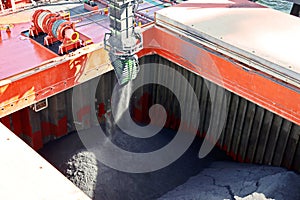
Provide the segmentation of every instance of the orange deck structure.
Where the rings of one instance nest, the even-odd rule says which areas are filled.
[[[237,58],[227,53],[239,56],[238,45],[240,41],[246,41],[247,37],[255,38],[251,29],[246,37],[235,29],[226,29],[230,43],[226,47],[226,35],[220,38],[221,43],[204,41],[210,39],[208,33],[201,35],[196,35],[198,30],[193,27],[193,23],[200,23],[199,29],[201,32],[201,22],[196,21],[202,10],[204,15],[212,10],[225,10],[221,16],[210,14],[214,19],[212,27],[221,26],[227,19],[223,16],[229,16],[233,13],[239,16],[246,12],[251,23],[256,23],[255,18],[250,18],[250,14],[259,20],[264,13],[268,14],[270,20],[277,16],[284,22],[286,18],[291,25],[298,24],[298,19],[247,1],[240,1],[234,2],[230,1],[226,3],[215,4],[195,3],[185,3],[157,13],[155,23],[143,27],[144,37],[144,50],[140,52],[140,57],[149,54],[158,54],[208,79],[241,96],[246,98],[299,125],[300,121],[299,86],[299,68],[297,64],[298,58],[294,49],[286,49],[291,47],[290,43],[291,37],[285,37],[286,48],[274,34],[264,34],[272,39],[268,41],[265,37],[266,44],[261,43],[265,47],[273,42],[280,42],[277,46],[273,46],[265,51],[258,46],[249,53],[250,49],[240,50],[248,53],[247,58],[244,54]],[[108,31],[108,17],[104,15],[97,23],[86,18],[78,24],[77,31],[92,39],[94,43],[79,49],[69,54],[60,56],[20,33],[31,27],[29,22],[18,23],[19,18],[14,22],[10,32],[3,30],[0,42],[1,55],[0,66],[1,90],[0,103],[0,117],[4,117],[19,110],[93,78],[112,69],[107,54],[104,50],[102,44],[104,33]],[[279,59],[277,66],[281,64],[278,56],[272,57],[265,55],[265,59],[257,60],[253,55],[259,57],[265,53],[274,53],[274,49],[288,56],[281,62],[288,62],[278,71],[268,64]],[[198,13],[194,17],[185,22],[183,18],[169,17],[163,13],[184,13],[188,14]],[[181,24],[185,24],[197,38],[199,44],[195,45],[187,40],[195,40],[194,35],[188,35],[184,39],[180,30],[182,30]],[[279,36],[285,35],[285,30],[290,36],[297,34],[297,29],[290,30],[286,27],[278,27],[281,31]],[[209,64],[212,60],[218,67],[214,69],[206,65],[206,60]],[[238,51],[226,50],[232,46]],[[236,26],[242,26],[238,20]],[[277,31],[272,27],[269,31]],[[246,44],[240,44],[242,49]],[[205,23],[203,27],[209,29]],[[285,54],[286,50],[292,53]],[[267,20],[264,24],[271,23]],[[264,37],[260,33],[259,37]],[[205,18],[210,19],[209,15]],[[248,25],[249,29],[253,26]],[[260,27],[264,26],[263,22]]]
[[[222,26],[223,21],[230,20],[225,18],[221,22],[221,17],[228,16],[236,10],[240,11],[237,15],[245,13],[258,16],[257,20],[267,13],[269,17],[281,17],[283,27],[272,28],[267,31],[281,30],[280,36],[287,34],[291,37],[280,38],[272,33],[266,35],[264,47],[271,46],[265,50],[258,46],[249,53],[251,49],[241,50],[249,54],[249,57],[243,57],[241,61],[234,57],[229,60],[221,43],[212,43],[208,47],[222,55],[208,52],[202,55],[203,48],[192,44],[179,36],[178,33],[166,29],[164,25],[178,30],[176,19],[170,20],[164,16],[163,12],[157,14],[156,24],[151,24],[144,27],[145,47],[140,56],[156,53],[165,57],[217,83],[223,83],[224,87],[300,125],[299,82],[299,68],[296,53],[297,44],[294,49],[285,49],[293,47],[289,42],[297,42],[289,39],[299,31],[293,25],[293,30],[289,30],[283,23],[287,19],[291,25],[298,24],[298,19],[253,3],[240,1],[229,3],[215,4],[187,3],[167,9],[164,12],[188,12],[189,14],[204,11],[210,12],[210,8],[214,10],[219,7],[223,9],[227,7],[228,12],[219,16],[220,20],[218,25],[218,15],[211,14],[215,19],[214,26]],[[28,22],[16,23],[9,33],[2,31],[2,36],[0,42],[1,48],[0,75],[1,81],[0,118],[16,111],[90,79],[111,69],[106,53],[102,48],[102,42],[104,35],[108,28],[108,20],[105,16],[101,22],[101,26],[95,23],[77,28],[78,31],[93,39],[94,44],[90,45],[64,56],[60,56],[28,38],[19,34],[30,26]],[[243,36],[247,31],[240,33],[235,33],[235,29],[229,27],[226,34],[231,34],[229,39],[236,42],[228,45],[237,45],[241,41],[253,38],[252,31]],[[223,80],[218,80],[208,66],[203,65],[205,59],[213,60],[216,64]],[[177,24],[185,24],[193,30],[193,22],[198,19],[194,17],[186,22],[179,20]],[[247,25],[249,27],[255,26],[256,21],[251,18],[253,24]],[[284,56],[282,63],[277,52]],[[223,39],[219,39],[222,43],[226,43],[225,34]],[[268,66],[271,62],[278,60],[273,66]],[[206,33],[200,40],[207,40]],[[273,70],[274,65],[281,66],[286,65]],[[240,44],[242,48],[248,44]],[[263,55],[259,61],[255,59]],[[196,58],[192,60],[188,58],[192,56]],[[175,24],[170,27],[167,23]],[[208,58],[202,57],[204,55],[210,56]],[[237,22],[236,26],[243,25]],[[264,57],[264,52],[269,52]],[[292,52],[286,55],[286,51]],[[260,28],[265,25],[261,23]],[[283,47],[283,43],[288,44]],[[279,45],[275,46],[276,41]],[[271,57],[272,52],[275,56]],[[265,24],[270,22],[266,20]],[[236,54],[240,52],[231,52]]]
[[[142,31],[144,38],[144,49],[137,54],[141,58],[150,55],[157,55],[164,58],[197,75],[202,77],[251,102],[281,117],[290,124],[287,129],[292,130],[293,156],[292,160],[285,166],[300,169],[299,159],[300,111],[300,60],[299,51],[300,19],[245,0],[231,0],[197,1],[193,0],[160,10],[160,6],[150,7],[151,3],[146,3],[145,9],[141,9],[140,16],[150,21],[155,12],[155,18],[153,22],[143,24]],[[17,13],[13,16],[1,16],[0,21],[1,31],[0,46],[0,121],[9,128],[17,135],[24,134],[31,138],[29,144],[35,149],[41,148],[43,144],[43,136],[49,136],[50,131],[56,138],[68,133],[67,117],[61,116],[52,123],[44,123],[42,128],[37,131],[34,125],[28,125],[34,118],[30,106],[59,94],[75,86],[86,83],[92,79],[113,70],[108,55],[103,46],[104,34],[109,31],[109,17],[102,12],[93,12],[71,15],[71,20],[76,21],[76,31],[83,35],[86,41],[92,40],[76,50],[64,55],[59,55],[23,34],[30,28],[29,17],[31,13]],[[79,115],[83,115],[89,112],[90,107],[81,107]],[[99,105],[99,112],[105,112],[103,105]],[[10,31],[6,31],[7,25],[11,25]],[[290,140],[286,139],[285,147]],[[54,111],[58,116],[60,111]],[[281,160],[277,165],[282,165]],[[81,117],[82,122],[86,119]]]
[[[106,72],[112,69],[102,43],[104,38],[104,34],[109,31],[109,20],[103,9],[97,12],[88,12],[71,18],[74,22],[78,20],[76,30],[88,37],[93,44],[86,46],[66,55],[61,56],[50,50],[38,43],[25,36],[21,33],[30,27],[30,22],[25,21],[30,19],[31,12],[18,16],[18,12],[11,21],[7,20],[9,24],[2,24],[3,27],[10,24],[14,25],[8,33],[5,29],[1,30],[0,45],[1,53],[0,66],[0,84],[1,90],[0,103],[0,117],[3,117],[27,106],[58,93]],[[151,8],[155,10],[158,8]]]

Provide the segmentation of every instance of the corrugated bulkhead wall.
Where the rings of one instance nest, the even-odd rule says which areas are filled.
[[[226,95],[227,105],[222,105],[227,107],[227,115],[225,125],[217,145],[235,159],[241,162],[247,162],[272,165],[281,166],[300,171],[300,144],[299,140],[300,130],[300,126],[293,123],[253,103],[226,90],[223,94]],[[175,69],[183,75],[189,82],[193,88],[198,99],[200,111],[200,120],[198,132],[203,138],[207,130],[210,118],[211,106],[211,102],[208,90],[218,92],[221,88],[212,82],[206,81],[201,77],[157,55],[152,55],[141,58],[140,63],[159,63],[166,65]],[[176,129],[178,126],[178,119],[180,119],[180,111],[178,103],[174,95],[167,89],[161,86],[156,85],[151,87],[143,87],[143,94],[149,94],[148,104],[160,103],[164,106],[168,113],[167,127]],[[164,75],[157,71],[156,77],[164,78]],[[215,95],[221,102],[224,97],[219,95]],[[174,79],[173,83],[179,85],[183,85],[175,81]],[[181,88],[181,92],[185,93],[187,91]],[[144,74],[145,77],[150,74]]]
[[[218,95],[215,95],[215,102],[222,102],[222,107],[227,107],[226,121],[221,135],[216,145],[225,151],[236,160],[243,162],[247,162],[263,164],[267,164],[286,167],[300,172],[300,144],[299,140],[300,128],[299,126],[269,111],[226,90],[223,94],[219,92],[222,88],[183,68],[157,55],[151,55],[140,58],[140,65],[150,63],[150,67],[159,63],[165,65],[174,69],[181,73],[189,82],[193,88],[198,99],[200,111],[200,121],[198,129],[198,135],[204,137],[207,131],[210,119],[211,111],[211,100],[209,91],[213,91]],[[10,128],[13,132],[24,140],[36,150],[42,147],[44,143],[62,136],[75,130],[75,123],[77,127],[88,128],[94,125],[105,122],[105,114],[110,113],[110,101],[113,88],[117,82],[113,70],[101,76],[100,81],[97,78],[76,86],[80,94],[75,100],[75,105],[78,109],[76,113],[73,113],[72,106],[72,98],[73,88],[52,97],[48,99],[50,106],[46,109],[36,113],[32,109],[28,108],[23,109],[1,119],[0,121]],[[179,126],[181,113],[179,103],[175,96],[169,89],[159,85],[145,85],[134,92],[131,98],[130,108],[133,119],[140,123],[149,123],[148,111],[151,105],[157,103],[163,105],[167,112],[167,119],[165,127],[177,130]],[[180,88],[180,94],[186,98],[185,103],[189,104],[189,94],[186,93],[185,85],[175,78],[169,82]],[[151,74],[144,74],[140,73],[139,76],[153,76],[158,79],[162,79],[168,77],[160,70],[153,70]],[[92,94],[91,87],[96,84],[98,85],[96,94]],[[97,113],[97,117],[93,116],[91,109],[96,109]],[[73,115],[77,116],[77,119],[74,123]],[[192,106],[190,109],[192,114],[193,109]],[[227,101],[223,101],[226,97]]]

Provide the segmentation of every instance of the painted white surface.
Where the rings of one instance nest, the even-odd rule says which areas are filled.
[[[223,3],[233,5],[234,3],[230,1],[223,0],[201,1],[192,0],[175,7],[171,7],[158,11],[156,17],[165,20],[169,23],[179,27],[185,30],[190,30],[199,35],[208,36],[221,44],[228,44],[229,47],[234,47],[265,60],[273,63],[281,67],[285,70],[298,73],[297,77],[300,81],[300,18],[299,18],[268,8],[201,8],[205,3],[212,5]]]
[[[1,179],[0,184],[0,199],[7,200],[47,200],[89,200],[89,198],[79,189],[74,185],[51,165],[20,139],[11,132],[3,125],[0,122],[0,175]]]

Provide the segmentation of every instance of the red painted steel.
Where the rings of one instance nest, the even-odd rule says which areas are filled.
[[[194,45],[184,40],[177,35],[155,26],[144,30],[144,48],[139,54],[139,56],[156,53],[210,80],[243,97],[264,107],[285,118],[286,118],[299,125],[300,121],[300,95],[294,90],[298,89],[285,83],[280,82],[274,78],[253,69],[245,70],[242,65],[221,55],[216,54]],[[31,75],[7,84],[1,85],[0,90],[1,95],[0,98],[1,106],[6,105],[5,110],[9,110],[8,114],[29,105],[25,101],[33,102],[38,101],[53,95],[77,84],[76,77],[82,76],[82,70],[84,70],[87,59],[92,54],[101,54],[101,52],[93,53],[84,55],[40,72],[32,73]],[[192,53],[198,55],[192,64],[188,59]],[[214,63],[217,68],[211,68],[210,63]],[[22,100],[22,104],[18,105],[14,102]],[[13,74],[14,70],[6,70]],[[39,59],[39,53],[35,56]],[[32,58],[28,61],[32,63]],[[26,66],[31,66],[28,62]],[[43,49],[41,46],[37,49]],[[79,69],[80,73],[76,75]],[[46,55],[50,55],[48,51]],[[105,64],[107,61],[101,63]],[[218,73],[221,77],[217,76]],[[16,65],[15,63],[10,65]]]
[[[68,133],[67,130],[67,118],[66,116],[58,120],[58,124],[56,125],[52,123],[46,121],[42,121],[41,124],[42,132],[43,136],[50,136],[52,135],[56,137],[60,137],[66,135]]]
[[[11,129],[10,122],[10,116],[6,116],[2,118],[0,118],[0,122],[4,125],[9,129]]]
[[[85,118],[85,117],[90,115],[91,111],[91,105],[87,105],[83,107],[77,112],[77,117],[79,121],[84,123],[87,126],[89,126],[91,122],[89,122],[91,121]]]
[[[65,112],[60,116],[56,107],[51,110],[45,119],[32,111],[28,106],[89,80],[112,69],[106,52],[100,44],[95,44],[84,47],[78,52],[61,57],[30,39],[19,34],[30,27],[29,23],[17,23],[10,25],[10,31],[3,30],[0,39],[0,121],[36,150],[41,148],[44,143],[54,138],[63,136],[70,132],[68,123],[69,115]],[[144,43],[144,49],[139,53],[139,57],[151,54],[157,54],[245,98],[295,123],[300,125],[300,93],[298,88],[239,62],[215,51],[190,42],[183,36],[154,24],[149,24],[143,27]],[[79,33],[81,38],[87,41],[92,38],[94,43],[102,43],[104,33],[107,32],[108,20],[103,20],[104,27],[93,23],[88,26],[81,26],[77,30],[85,35]],[[145,93],[141,97],[133,109],[133,119],[138,122],[148,123],[149,118],[146,114],[149,109],[149,94]],[[172,112],[167,111],[168,115],[165,127],[177,130],[180,123],[184,124],[185,130],[195,132],[201,137],[207,136],[205,132],[198,131],[196,127],[190,127],[188,123],[179,120]],[[91,105],[85,105],[83,101],[77,114],[78,122],[84,128],[92,125],[91,114]],[[244,0],[234,0],[235,4],[198,4],[189,3],[189,7],[218,8],[243,5]],[[253,159],[241,155],[225,145],[218,143],[216,144],[228,153],[233,158],[241,162],[252,162]],[[99,123],[103,122],[104,115],[106,111],[105,104],[101,102],[98,106],[98,113]],[[249,2],[244,6],[262,7]],[[51,114],[55,119],[48,119]],[[159,124],[158,118],[153,122]],[[208,140],[214,141],[208,136]]]
[[[18,112],[15,112],[11,114],[12,122],[12,130],[14,133],[15,134],[19,136],[21,136],[23,128],[22,127],[22,113],[20,111],[16,111]]]
[[[177,35],[157,26],[154,26],[144,31],[144,48],[139,54],[140,57],[148,54],[157,54],[168,59],[173,62],[180,65],[229,90],[275,113],[299,125],[300,125],[300,94],[296,91],[300,89],[282,82],[261,72],[250,68],[246,70],[247,66],[237,62],[229,58],[205,49],[186,41],[179,35]],[[191,56],[194,56],[194,60],[190,60]]]
[[[0,80],[7,79],[5,78],[11,77],[23,72],[34,68],[44,62],[52,58],[57,57],[57,55],[46,48],[27,38],[20,35],[21,32],[26,30],[30,27],[30,23],[22,23],[18,24],[15,24],[10,33],[5,33],[7,32],[2,31],[2,38],[0,38],[0,52],[1,56],[0,63]]]
[[[98,106],[98,117],[101,118],[106,112],[105,108],[105,104],[104,103],[100,103]]]
[[[21,111],[22,121],[21,119],[22,127],[22,131],[23,135],[22,137],[32,148],[36,150],[40,149],[43,145],[42,133],[39,127],[33,127],[33,123],[31,122],[35,120],[36,119],[32,118],[31,112],[33,111],[28,108],[26,108]],[[37,124],[36,122],[34,123]]]
[[[101,46],[101,44],[92,44],[91,36],[94,42],[99,42],[103,40],[104,34],[107,30],[105,24],[108,25],[108,17],[103,19],[104,26],[100,26],[96,24],[90,24],[87,26],[82,26],[78,28],[79,34],[85,46],[78,51],[64,56],[60,56],[31,39],[21,34],[21,32],[28,30],[31,23],[25,22],[27,17],[29,21],[28,13],[23,15],[22,14],[12,18],[13,24],[8,24],[12,27],[10,32],[3,31],[0,40],[0,118],[17,111],[43,99],[47,98],[108,71],[112,69],[110,65],[108,56],[106,52]],[[5,19],[4,22],[9,20]],[[84,34],[81,33],[83,30]]]

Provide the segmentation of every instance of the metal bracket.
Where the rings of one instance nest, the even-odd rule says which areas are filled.
[[[48,106],[48,99],[47,98],[38,102],[33,105],[33,110],[36,112],[38,112],[47,108]]]

